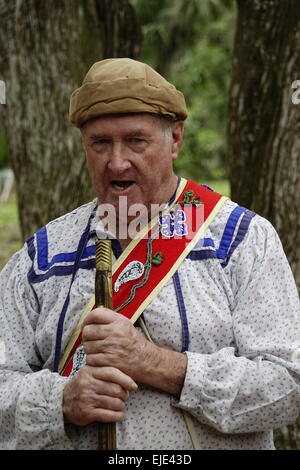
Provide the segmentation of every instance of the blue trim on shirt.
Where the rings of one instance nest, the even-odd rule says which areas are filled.
[[[67,295],[59,317],[57,328],[56,336],[55,351],[54,360],[53,373],[58,371],[61,353],[61,346],[63,331],[64,322],[67,310],[69,305],[71,288],[77,272],[79,268],[81,259],[84,251],[86,247],[90,234],[90,228],[91,222],[95,214],[94,215],[94,211],[89,218],[85,229],[79,241],[76,253],[76,258],[73,265],[72,275]]]
[[[47,230],[46,226],[40,229],[36,234],[37,248],[37,261],[38,269],[42,271],[48,271],[54,264],[66,262],[74,262],[76,258],[77,252],[65,252],[56,254],[52,257],[51,261],[48,261],[48,243]],[[95,255],[95,246],[86,247],[83,253],[83,258],[88,258]]]
[[[214,240],[211,238],[203,238],[199,240],[194,247],[193,250],[196,250],[200,248],[207,247],[215,247]]]
[[[38,283],[48,279],[53,276],[67,276],[72,274],[75,260],[76,259],[77,251],[67,253],[67,252],[58,254],[53,256],[51,261],[48,263],[48,249],[46,246],[45,242],[47,238],[47,234],[46,230],[39,234],[38,256],[37,254],[38,262],[38,268],[42,271],[47,271],[43,274],[37,274],[32,266],[29,271],[28,276],[28,280],[33,283]],[[77,268],[84,269],[95,269],[95,245],[92,245],[85,248],[83,252],[82,258]],[[27,244],[28,254],[33,262],[36,256],[36,251],[34,243],[34,235],[27,240]],[[122,249],[118,240],[114,239],[112,241],[112,247],[116,260],[122,253]],[[55,264],[64,262],[70,262],[70,265],[58,266]],[[88,238],[95,234],[95,231],[91,231]]]
[[[37,275],[32,268],[30,270],[28,274],[28,280],[33,284],[40,283],[48,279],[53,276],[67,276],[71,275],[73,271],[74,265],[67,266],[54,266],[48,271],[44,274],[40,275]],[[95,259],[86,260],[82,261],[78,264],[78,269],[86,269],[90,270],[95,268]]]
[[[35,253],[34,240],[34,235],[32,236],[26,240],[26,242],[28,254],[32,262],[34,262]]]
[[[72,253],[62,253],[54,256],[48,266],[51,267],[46,272],[42,274],[38,274],[35,272],[33,263],[27,275],[29,282],[33,283],[37,283],[42,282],[48,279],[53,276],[67,276],[72,274],[76,257],[77,251]],[[79,263],[78,268],[83,269],[95,269],[95,245],[91,246],[86,248],[84,251],[82,258],[91,258],[89,259],[81,259]],[[27,245],[28,253],[32,261],[34,261],[36,255],[36,251],[34,243],[34,237],[30,237],[27,241]],[[61,266],[53,265],[60,261],[73,261],[71,265]],[[70,255],[68,257],[64,255]]]
[[[192,251],[188,254],[187,259],[189,259],[193,261],[200,260],[210,259],[217,258],[217,254],[215,250],[198,250],[196,251]]]
[[[219,248],[218,250],[210,249],[199,249],[201,248],[210,247],[214,248],[214,243],[212,239],[208,238],[200,239],[193,249],[186,258],[194,261],[199,260],[203,260],[216,258],[222,261],[221,266],[226,267],[233,253],[238,246],[244,239],[252,219],[257,214],[243,207],[237,206],[230,215],[223,233]],[[234,233],[242,213],[243,214],[235,237],[233,240]]]
[[[216,258],[222,260],[221,266],[226,267],[234,251],[244,238],[248,229],[250,223],[255,213],[237,205],[230,215],[226,224],[219,247],[216,251],[213,238],[203,238],[198,241],[194,248],[186,258],[194,261],[212,259]],[[73,265],[78,251],[59,253],[52,257],[51,261],[48,261],[48,240],[46,227],[44,227],[36,233],[37,247],[37,258],[38,268],[42,271],[47,271],[43,274],[37,274],[32,266],[28,274],[28,280],[33,283],[43,282],[53,276],[67,276],[73,273]],[[95,244],[85,248],[81,259],[77,268],[84,269],[95,269]],[[36,251],[34,243],[34,235],[27,240],[28,254],[33,262],[36,255]],[[121,255],[122,249],[118,240],[114,239],[112,242],[112,247],[116,260]],[[235,238],[233,239],[234,232],[242,214],[244,214],[241,221]],[[73,263],[69,265],[57,266],[58,263]],[[89,238],[95,234],[94,230],[89,232]],[[202,249],[210,247],[214,249]]]
[[[209,191],[215,192],[211,187],[205,184],[199,184],[204,187],[206,187],[204,188],[211,190]]]
[[[241,215],[246,211],[246,208],[239,206],[237,206],[231,213],[227,221],[217,253],[217,257],[224,260],[227,256],[228,250],[231,244],[237,224],[239,220]]]
[[[46,271],[49,266],[48,259],[48,246],[47,231],[46,226],[44,226],[36,233],[37,249],[37,259],[38,269]]]
[[[244,239],[251,221],[252,219],[256,214],[256,213],[249,210],[247,210],[243,216],[241,221],[235,238],[233,242],[230,247],[230,249],[228,253],[227,258],[223,263],[221,263],[222,267],[226,267],[233,253],[238,246]]]
[[[178,271],[176,271],[173,276],[173,282],[175,290],[177,302],[181,320],[182,328],[182,348],[181,352],[184,352],[188,350],[189,344],[189,331],[186,310],[183,295],[180,283],[180,279],[179,276]]]

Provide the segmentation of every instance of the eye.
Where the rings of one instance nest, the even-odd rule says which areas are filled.
[[[138,138],[132,137],[134,138],[130,138],[129,141],[133,143],[140,143],[144,142],[144,140],[140,138]]]
[[[108,139],[99,139],[94,142],[96,144],[106,144],[110,143],[110,140]]]
[[[147,145],[147,141],[145,138],[141,137],[130,137],[128,140],[128,144],[133,150],[138,151],[142,151]]]
[[[92,142],[92,147],[97,151],[103,150],[107,147],[106,146],[110,144],[110,140],[109,139],[101,138],[100,139],[94,140],[93,144]]]

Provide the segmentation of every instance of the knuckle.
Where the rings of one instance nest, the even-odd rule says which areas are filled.
[[[121,386],[117,384],[113,384],[112,387],[112,394],[117,398],[121,398],[121,400],[124,396],[124,392]]]
[[[88,339],[90,331],[90,329],[89,325],[85,325],[82,330],[82,338],[84,341]]]
[[[90,353],[90,348],[91,350],[90,346],[89,341],[84,341],[82,344],[84,353],[86,354]]]
[[[124,416],[124,412],[120,411],[111,411],[111,410],[107,413],[102,413],[100,421],[107,423],[112,422],[116,422],[121,420]]]
[[[114,422],[120,421],[124,416],[124,412],[122,411],[114,411],[112,414],[112,418]]]
[[[120,400],[118,404],[116,404],[115,410],[119,412],[122,412],[125,408],[125,404],[124,402]]]
[[[93,366],[93,367],[97,365],[97,356],[93,354],[87,354],[86,357],[86,364],[89,366]]]
[[[124,410],[125,405],[123,401],[119,399],[115,398],[114,397],[111,401],[111,409],[114,411],[118,412]]]

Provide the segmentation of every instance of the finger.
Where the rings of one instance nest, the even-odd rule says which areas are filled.
[[[110,332],[110,328],[106,328],[109,326],[107,325],[93,324],[89,324],[85,326],[84,326],[82,330],[82,338],[84,342],[85,343],[89,341],[93,341],[98,340],[105,339]]]
[[[106,409],[114,411],[123,411],[125,407],[125,402],[121,399],[105,395],[97,395],[94,399],[94,406],[99,409]]]
[[[95,354],[104,352],[105,345],[103,341],[100,340],[105,339],[106,335],[105,337],[101,337],[97,340],[89,340],[85,339],[84,342],[84,350],[85,354],[89,355],[90,354]],[[94,364],[89,364],[92,365]]]
[[[91,310],[86,317],[84,321],[84,325],[93,324],[103,324],[110,323],[115,320],[118,315],[117,313],[112,310],[102,307],[98,307],[98,308]]]
[[[136,332],[131,322],[126,318],[118,314],[114,314],[113,321],[101,323],[102,322],[94,323],[89,323],[84,325],[82,331],[82,337],[84,342],[88,341],[92,341],[104,339],[113,334],[122,336],[131,335],[135,334]],[[105,319],[108,320],[108,314]]]
[[[117,411],[106,409],[97,409],[93,411],[93,417],[92,421],[94,422],[111,423],[120,421],[124,416],[124,412],[122,411]]]
[[[112,357],[100,351],[96,352],[98,353],[91,354],[87,354],[86,357],[86,364],[93,367],[97,367],[101,368],[110,366],[114,367],[118,367],[116,363],[114,362]]]
[[[113,367],[92,367],[88,365],[84,367],[89,367],[94,378],[108,382],[120,385],[122,387],[126,390],[131,391],[137,390],[138,386],[137,385],[132,378],[127,375],[118,369]]]
[[[109,336],[113,334],[120,333],[121,329],[119,328],[114,328],[111,323],[109,324],[90,324],[83,327],[82,332],[82,339],[84,343],[84,347],[86,342],[91,341],[103,340],[107,338]]]
[[[111,333],[112,329],[112,324],[118,319],[119,315],[114,312],[108,311],[104,311],[100,319],[100,314],[98,314],[98,321],[96,316],[91,316],[83,326],[82,335],[83,341],[91,341],[99,339],[103,339],[107,337]]]
[[[118,384],[110,382],[106,382],[98,380],[97,379],[98,384],[94,389],[95,393],[99,395],[107,396],[111,397],[116,398],[125,402],[129,399],[130,394],[128,390],[126,390]]]

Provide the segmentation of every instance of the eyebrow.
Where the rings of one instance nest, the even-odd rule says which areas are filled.
[[[128,137],[132,137],[134,136],[136,137],[145,136],[146,132],[142,129],[139,129],[131,131],[128,135]]]
[[[102,139],[109,139],[109,137],[105,134],[93,134],[88,138],[93,141],[94,141]]]
[[[127,134],[126,135],[127,138],[134,137],[138,137],[145,136],[146,132],[142,129],[138,129],[132,131]],[[95,141],[103,139],[111,139],[110,135],[99,133],[95,134],[93,134],[88,138],[92,141]]]

